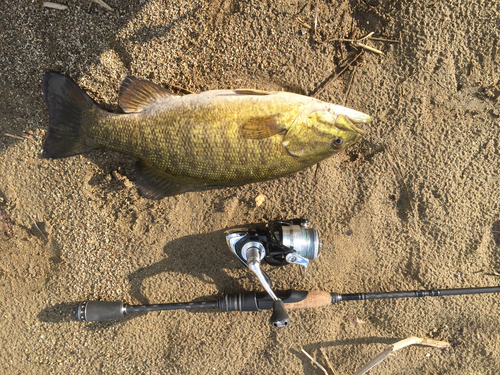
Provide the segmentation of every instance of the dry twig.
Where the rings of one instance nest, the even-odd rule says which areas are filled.
[[[325,84],[322,88],[312,95],[312,97],[316,97],[321,93],[334,81],[348,68],[360,57],[363,52],[362,50],[353,60],[351,60],[343,70],[337,74]]]
[[[318,19],[318,14],[319,4],[319,0],[316,1],[315,13],[315,17],[314,28],[315,32],[316,32],[318,21],[317,23]]]
[[[308,28],[306,29],[311,29],[312,27],[300,17],[299,16],[295,16],[295,20],[303,27]]]
[[[37,224],[34,217],[32,217],[34,226],[39,232],[45,240],[48,240],[44,233],[43,232]]]
[[[394,344],[390,346],[375,358],[372,360],[361,369],[356,372],[355,375],[361,375],[367,373],[371,369],[382,361],[390,355],[390,354],[407,346],[413,345],[417,344],[418,345],[430,346],[440,348],[447,348],[451,345],[447,342],[430,339],[426,339],[415,337],[409,337],[409,338],[399,341]]]
[[[182,87],[174,85],[175,84],[166,83],[166,85],[176,89],[182,92],[183,90],[186,93],[191,94],[195,94],[196,92],[191,91]]]
[[[65,10],[69,8],[65,5],[51,2],[45,2],[41,5],[48,8],[50,8],[60,10]]]
[[[113,8],[111,7],[106,3],[102,0],[91,0],[95,3],[101,6],[110,11],[113,11]]]
[[[325,42],[335,41],[348,42],[354,47],[359,47],[378,54],[383,54],[383,52],[382,51],[375,48],[369,46],[361,42],[372,39],[374,32],[370,32],[369,34],[362,38],[358,39],[333,38],[327,39]],[[395,42],[397,41],[392,41]]]
[[[320,350],[325,358],[326,362],[332,373],[333,374],[335,375],[335,372],[331,363],[328,356],[327,356],[326,352],[323,347],[320,347]]]
[[[314,180],[316,180],[318,172],[320,169],[320,163],[319,161],[316,165],[314,176]]]
[[[15,135],[10,134],[8,133],[4,133],[4,135],[12,138],[23,140],[27,139],[26,138]]]
[[[319,0],[317,0],[316,4],[314,22],[314,28],[297,15],[294,17],[295,21],[303,27],[309,29],[313,29],[318,42],[321,44],[336,41],[343,42],[347,42],[351,44],[354,48],[361,48],[377,54],[384,54],[381,50],[367,45],[363,42],[370,40],[383,42],[390,43],[399,43],[399,41],[390,39],[383,38],[373,37],[374,32],[371,32],[367,35],[359,39],[354,39],[355,30],[351,38],[352,39],[344,38],[326,38],[323,40],[318,33],[318,27]]]
[[[354,66],[351,79],[349,84],[348,89],[346,93],[344,101],[343,106],[346,106],[348,98],[354,79],[356,72],[356,66]]]
[[[328,373],[324,367],[315,360],[302,348],[301,347],[301,351],[319,368],[323,371],[325,375],[328,375]]]

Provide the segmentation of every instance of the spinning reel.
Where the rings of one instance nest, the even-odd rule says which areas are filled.
[[[226,232],[226,240],[230,249],[249,270],[253,272],[273,301],[273,313],[271,317],[271,324],[276,327],[284,327],[290,323],[290,319],[285,310],[283,301],[273,292],[269,277],[262,271],[261,266],[262,261],[274,266],[282,266],[288,264],[298,264],[304,267],[304,272],[306,271],[310,261],[319,257],[321,245],[318,232],[313,228],[309,227],[307,220],[301,219],[294,219],[290,221],[273,221],[266,226],[258,225],[231,229]]]
[[[266,291],[268,295],[259,295],[255,292],[227,295],[218,301],[194,303],[180,303],[128,306],[121,302],[99,301],[82,302],[73,310],[73,314],[76,319],[82,321],[98,321],[122,317],[125,313],[166,310],[201,308],[218,308],[228,311],[258,311],[272,308],[271,324],[276,327],[285,327],[290,323],[290,319],[285,309],[284,303],[291,304],[304,300],[308,293],[297,292],[282,294],[279,299],[273,291],[269,278],[261,269],[261,263],[265,262],[274,266],[282,266],[288,264],[299,264],[306,270],[310,262],[318,257],[320,252],[320,245],[319,234],[315,229],[308,226],[308,222],[302,218],[288,221],[273,221],[268,224],[252,225],[231,229],[225,233],[228,246],[241,262],[255,274]]]

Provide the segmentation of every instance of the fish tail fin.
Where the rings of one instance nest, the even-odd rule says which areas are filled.
[[[42,157],[47,158],[61,158],[88,152],[96,148],[94,141],[85,130],[86,125],[92,124],[95,121],[100,110],[92,99],[69,78],[57,72],[46,72],[43,78],[43,93],[45,102],[48,108],[49,116],[49,124],[43,150]]]

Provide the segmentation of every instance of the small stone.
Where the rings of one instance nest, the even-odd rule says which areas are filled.
[[[262,205],[266,199],[266,196],[262,194],[260,194],[255,198],[256,206],[258,207]]]

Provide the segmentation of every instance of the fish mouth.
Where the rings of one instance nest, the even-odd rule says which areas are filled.
[[[373,120],[370,116],[360,112],[356,112],[355,114],[350,114],[346,115],[347,119],[348,119],[353,130],[361,136],[363,136],[367,133],[364,129],[360,127],[360,125],[369,123]]]
[[[353,130],[361,136],[362,136],[366,135],[367,131],[362,128],[358,126],[354,125],[356,124],[351,124]]]

